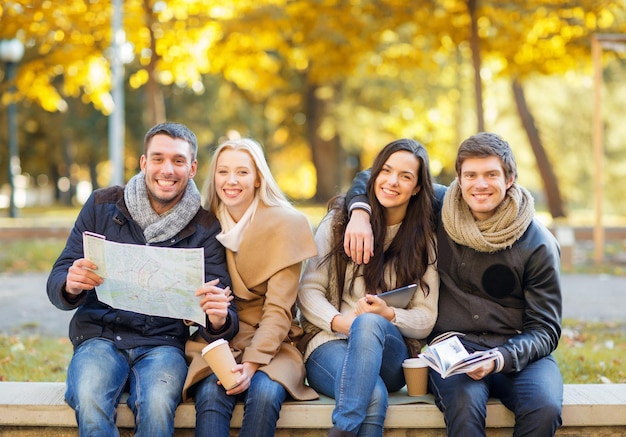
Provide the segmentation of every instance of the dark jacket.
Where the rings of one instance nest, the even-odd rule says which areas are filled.
[[[118,348],[125,349],[143,346],[169,345],[183,349],[189,334],[189,328],[182,320],[143,314],[113,308],[99,301],[94,290],[85,291],[74,301],[70,301],[64,287],[68,269],[76,259],[84,258],[82,236],[84,230],[104,235],[109,241],[143,245],[147,244],[140,226],[132,219],[124,201],[123,187],[117,186],[94,191],[81,210],[64,248],[52,269],[47,282],[47,291],[50,301],[58,308],[64,310],[77,309],[70,323],[69,336],[75,348],[89,338],[100,337],[114,341]],[[215,215],[201,208],[191,221],[176,237],[154,246],[180,248],[204,248],[205,258],[205,282],[219,277],[221,287],[231,286],[227,269],[224,248],[215,238],[221,229]],[[214,333],[216,337],[229,339],[237,333],[238,319],[235,306],[231,304],[227,323],[221,331]]]
[[[548,355],[557,347],[561,332],[562,299],[560,281],[560,258],[559,248],[555,238],[542,224],[534,220],[523,235],[509,248],[492,253],[478,252],[469,247],[460,245],[451,240],[441,225],[438,229],[438,268],[440,276],[439,315],[431,336],[450,331],[457,331],[464,334],[461,339],[470,351],[497,347],[504,356],[504,367],[501,372],[520,372],[530,363]]]

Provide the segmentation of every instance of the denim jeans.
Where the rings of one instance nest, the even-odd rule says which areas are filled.
[[[443,379],[434,371],[429,371],[430,387],[435,396],[436,404],[444,415],[448,436],[485,436],[486,403],[490,396],[498,398],[515,414],[515,426],[513,435],[517,437],[523,436],[542,437],[553,436],[561,423],[561,414],[563,398],[563,382],[558,366],[551,355],[529,364],[522,372],[505,374],[499,373],[490,375],[477,382],[465,375],[456,375]]]
[[[145,437],[172,436],[174,432],[174,422],[175,410],[181,400],[181,391],[188,371],[183,351],[172,346],[140,347],[127,350],[119,350],[112,341],[101,338],[94,338],[85,341],[76,348],[68,368],[65,397],[67,402],[75,411],[80,436],[101,437],[119,436],[119,432],[116,426],[116,408],[126,387],[129,389],[128,405],[135,417],[135,437]]]
[[[336,404],[332,414],[332,421],[335,428],[354,433],[360,436],[382,436],[388,401],[388,393],[401,389],[405,384],[402,363],[409,355],[405,342],[400,332],[391,322],[379,315],[366,313],[357,317],[351,327],[347,340],[333,340],[322,345],[313,351],[306,363],[307,379],[311,387],[319,392],[336,400]]]
[[[210,436],[221,437],[228,437],[230,433],[230,424],[232,415],[236,402],[241,399],[244,405],[244,411],[241,430],[238,436],[255,437],[271,437],[275,435],[277,422],[282,405],[287,396],[287,392],[281,384],[274,381],[262,371],[258,371],[253,375],[249,389],[238,395],[227,395],[225,390],[222,386],[217,384],[217,378],[214,373],[197,383],[195,390],[196,421],[195,436],[202,437]]]

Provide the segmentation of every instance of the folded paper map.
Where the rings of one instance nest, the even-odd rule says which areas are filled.
[[[195,296],[195,291],[204,284],[204,248],[187,249],[155,247],[155,246],[119,243],[106,240],[104,236],[86,232],[83,235],[84,256],[98,266],[95,272],[104,279],[103,284],[95,288],[99,300],[112,307],[144,314],[189,320],[205,326],[205,315],[199,304],[200,297]]]

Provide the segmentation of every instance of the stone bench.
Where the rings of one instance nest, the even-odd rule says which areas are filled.
[[[0,436],[76,436],[76,425],[74,412],[64,401],[65,384],[53,382],[0,382]],[[626,384],[582,384],[565,386],[563,412],[563,427],[557,432],[558,436],[626,436]],[[419,430],[420,435],[445,436],[445,427],[442,415],[434,404],[431,396],[409,397],[404,390],[390,395],[390,404],[385,425],[387,437],[408,436],[407,430]],[[281,437],[292,436],[316,437],[326,435],[331,425],[331,414],[334,404],[332,399],[323,397],[319,400],[302,402],[290,401],[283,405],[276,435]],[[487,417],[488,436],[510,435],[514,420],[512,413],[496,400],[489,402]],[[195,420],[194,404],[188,403],[179,406],[176,416],[176,436],[192,436]],[[117,423],[123,435],[132,436],[133,415],[124,403],[118,407]],[[242,405],[237,405],[232,420],[233,435],[240,426],[243,412]]]

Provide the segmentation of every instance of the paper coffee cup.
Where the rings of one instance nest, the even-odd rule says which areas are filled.
[[[402,365],[406,382],[408,395],[411,396],[422,396],[427,394],[428,384],[428,367],[425,361],[420,358],[410,358],[405,360]]]
[[[214,372],[224,388],[227,390],[231,389],[237,386],[237,379],[241,376],[241,372],[232,372],[232,370],[237,364],[231,351],[229,343],[223,339],[218,339],[205,346],[202,351],[202,355],[204,359]]]

